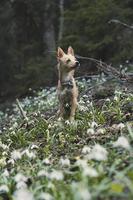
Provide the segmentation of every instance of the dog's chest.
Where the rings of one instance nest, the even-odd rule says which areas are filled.
[[[67,87],[63,88],[60,92],[60,95],[61,99],[63,102],[64,103],[70,103],[72,99],[73,95],[73,89],[72,88],[68,88]]]

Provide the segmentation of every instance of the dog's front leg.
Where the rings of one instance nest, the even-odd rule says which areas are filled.
[[[71,111],[69,120],[72,121],[74,121],[75,114],[77,106],[77,99],[75,98],[72,100]]]

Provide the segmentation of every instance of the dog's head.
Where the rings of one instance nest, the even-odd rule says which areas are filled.
[[[80,65],[78,61],[76,59],[74,55],[74,51],[72,47],[70,46],[68,49],[67,54],[65,53],[64,52],[60,47],[58,47],[57,54],[57,59],[60,64],[61,69],[67,72],[74,70]]]

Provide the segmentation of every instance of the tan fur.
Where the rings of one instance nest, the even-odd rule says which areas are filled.
[[[58,96],[60,104],[59,116],[65,119],[69,119],[70,121],[74,120],[75,112],[76,112],[77,104],[78,90],[75,82],[74,75],[75,68],[77,67],[77,64],[79,64],[76,60],[76,59],[74,55],[74,51],[71,46],[70,48],[69,46],[67,54],[59,47],[58,48],[57,54],[58,66],[59,77],[58,84]],[[69,85],[65,86],[64,87],[63,83],[67,84],[70,82],[72,86],[69,87]]]

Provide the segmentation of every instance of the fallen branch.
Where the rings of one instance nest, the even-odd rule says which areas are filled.
[[[27,115],[26,117],[26,113],[23,109],[20,103],[19,99],[16,99],[16,102],[22,116],[24,120],[28,123],[28,120],[29,122]]]
[[[79,55],[76,55],[76,58],[80,59],[89,60],[96,63],[97,64],[96,67],[101,70],[105,72],[104,73],[109,75],[110,76],[115,77],[113,78],[118,78],[122,80],[125,80],[129,82],[133,82],[133,77],[128,75],[125,73],[124,74],[119,71],[110,65],[109,65],[104,62],[103,61],[88,57],[84,57]]]

